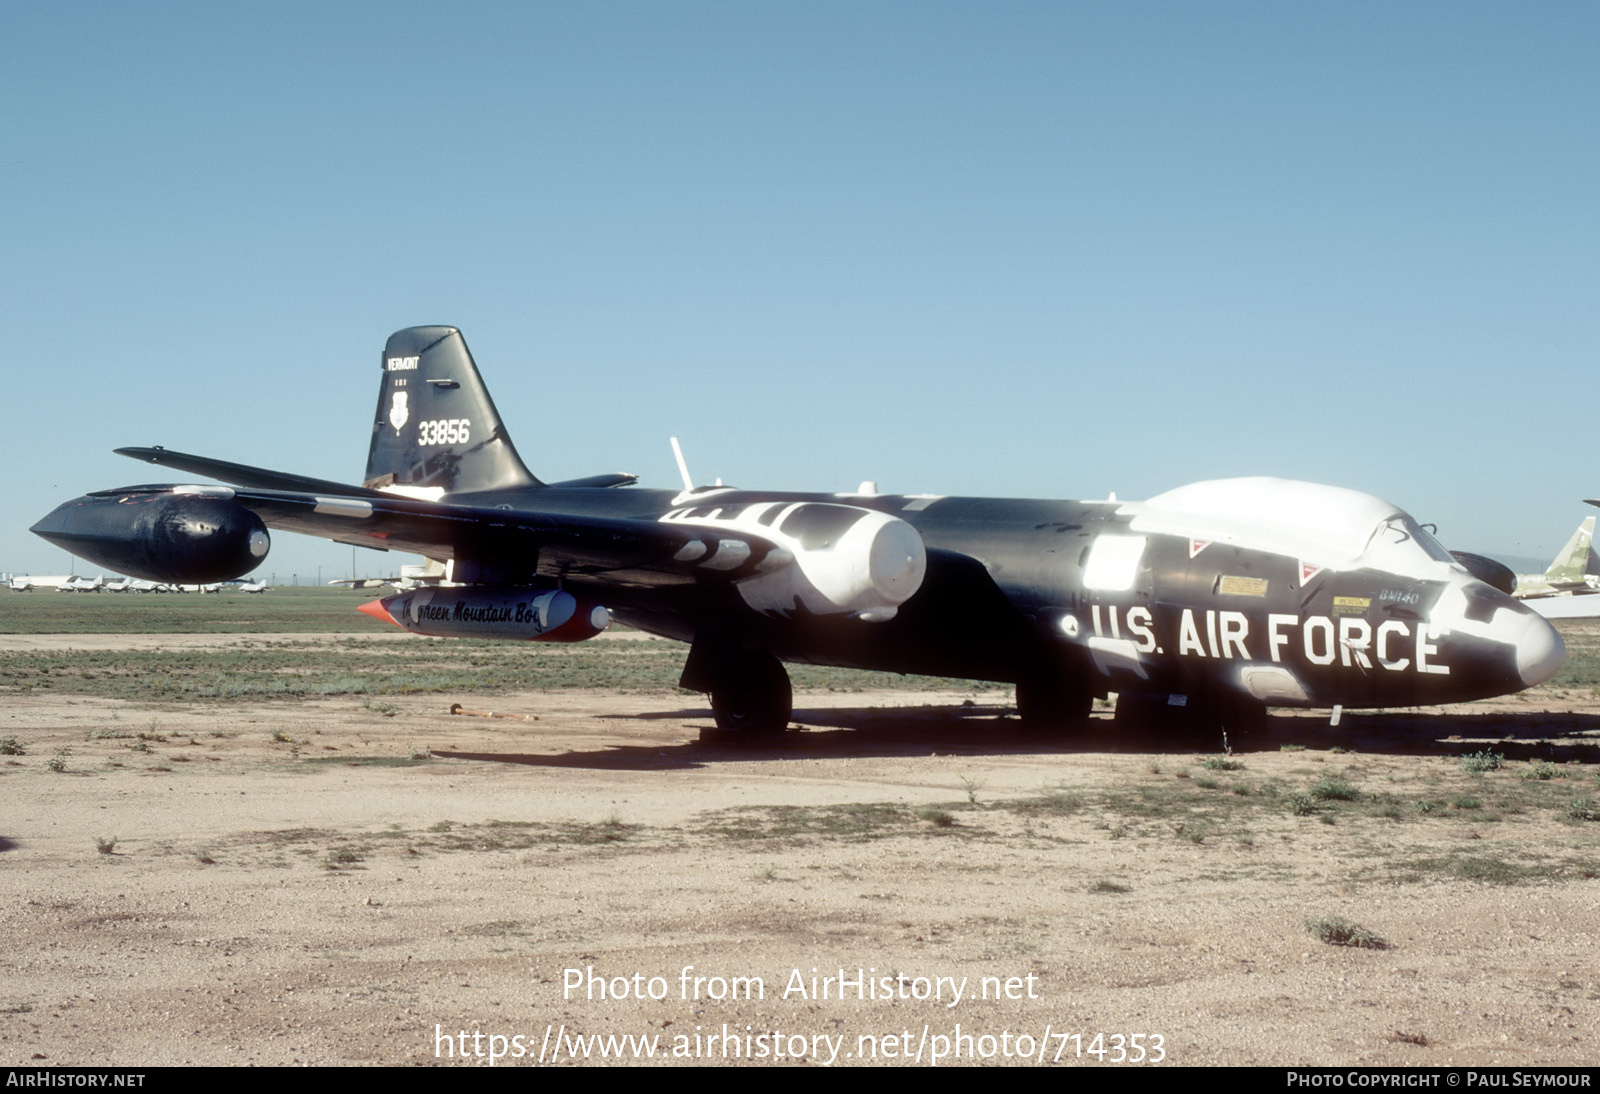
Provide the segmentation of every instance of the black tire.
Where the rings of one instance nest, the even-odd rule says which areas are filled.
[[[792,690],[789,678],[782,662],[765,651],[744,650],[720,667],[718,681],[711,693],[713,713],[718,729],[748,735],[780,735],[786,730],[792,711]]]

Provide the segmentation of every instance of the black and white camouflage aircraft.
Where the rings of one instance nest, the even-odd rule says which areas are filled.
[[[612,619],[690,644],[681,684],[709,694],[719,728],[781,732],[792,714],[786,661],[1015,683],[1022,722],[1047,728],[1082,723],[1095,698],[1117,692],[1119,712],[1181,709],[1192,718],[1245,729],[1271,706],[1367,708],[1455,702],[1508,693],[1549,680],[1564,661],[1564,643],[1550,624],[1509,595],[1498,564],[1471,554],[1451,555],[1408,514],[1379,498],[1342,488],[1263,477],[1191,483],[1142,502],[1029,500],[918,495],[776,493],[722,486],[640,490],[626,473],[544,484],[523,465],[458,329],[434,325],[397,331],[386,344],[366,475],[359,487],[154,448],[119,448],[121,454],[233,485],[146,485],[93,493],[59,506],[32,530],[81,557],[139,578],[183,584],[235,579],[266,557],[271,527],[371,548],[412,552],[447,563],[451,584],[420,587],[363,608],[418,634],[568,641],[594,636]]]

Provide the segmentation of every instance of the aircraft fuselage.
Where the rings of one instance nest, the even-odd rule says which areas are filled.
[[[736,584],[707,612],[705,586],[688,582],[677,588],[607,574],[603,601],[625,624],[690,643],[711,617],[724,627],[731,609],[740,640],[793,662],[1009,682],[1063,670],[1086,671],[1098,695],[1128,689],[1189,695],[1224,688],[1273,705],[1379,707],[1463,701],[1517,690],[1548,677],[1564,655],[1559,636],[1532,612],[1471,577],[1407,517],[1378,499],[1334,488],[1275,480],[1233,480],[1199,487],[1233,488],[1233,504],[1274,506],[1282,493],[1298,494],[1302,510],[1324,502],[1355,520],[1339,542],[1319,542],[1313,527],[1301,542],[1250,546],[1250,513],[1189,519],[1161,503],[763,492],[718,487],[687,495],[658,490],[558,489],[452,497],[461,504],[643,520],[684,513],[712,527],[760,526],[761,514],[812,504],[842,505],[893,515],[916,529],[929,554],[923,586],[887,621],[755,608],[739,602]],[[1383,568],[1373,551],[1397,555],[1407,573]],[[1392,519],[1394,543],[1372,543]],[[1262,497],[1247,498],[1252,484],[1264,484]],[[582,574],[568,574],[574,587],[588,583]],[[988,580],[974,580],[974,559]]]

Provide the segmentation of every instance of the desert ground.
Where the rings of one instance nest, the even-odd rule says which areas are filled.
[[[717,739],[701,695],[578,688],[455,697],[447,693],[183,702],[8,688],[0,693],[0,880],[7,945],[0,959],[0,1053],[7,1065],[702,1063],[1592,1065],[1600,1058],[1600,751],[1600,700],[1590,688],[1546,689],[1446,710],[1275,716],[1266,735],[1233,744],[1116,726],[1103,710],[1087,738],[1052,742],[1020,733],[1005,690],[800,690],[791,732],[768,748]],[[189,650],[245,641],[238,636],[4,635],[0,659],[30,650]]]

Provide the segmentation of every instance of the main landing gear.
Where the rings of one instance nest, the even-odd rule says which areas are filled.
[[[752,735],[779,735],[786,730],[792,711],[792,687],[785,668],[777,658],[761,650],[741,650],[738,655],[725,663],[711,692],[712,708],[718,729]]]
[[[781,661],[765,650],[741,648],[730,643],[697,641],[691,648],[680,682],[685,689],[709,693],[717,730],[746,740],[781,735],[787,728],[792,711],[792,689],[787,672]]]

